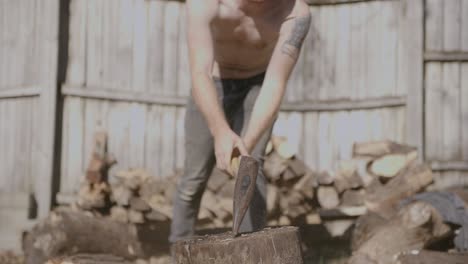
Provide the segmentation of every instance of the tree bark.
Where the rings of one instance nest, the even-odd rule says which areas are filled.
[[[136,225],[120,223],[109,218],[97,218],[91,217],[81,212],[75,212],[68,209],[62,209],[52,212],[49,216],[34,227],[25,237],[23,244],[23,249],[25,254],[26,264],[42,264],[49,259],[63,255],[70,255],[79,253],[108,254],[129,259],[133,259],[138,257],[144,258],[161,249],[160,242],[161,231],[156,226],[144,225]]]
[[[265,229],[261,231],[243,235],[234,239],[230,232],[212,236],[198,237],[177,242],[174,247],[174,255],[177,264],[203,264],[207,263],[214,264],[240,263],[247,264],[267,263],[276,264],[299,264],[303,263],[299,234],[297,227],[281,227],[283,228]]]

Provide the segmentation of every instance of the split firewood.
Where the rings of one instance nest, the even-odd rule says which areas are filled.
[[[386,155],[373,161],[370,167],[370,170],[374,175],[383,177],[390,178],[395,176],[406,167],[417,159],[417,153],[418,152],[414,151],[407,154],[392,154]]]
[[[90,183],[92,184],[86,182],[82,184],[79,190],[77,200],[77,204],[81,209],[88,210],[107,207],[107,200],[110,190],[108,185],[106,182],[94,183]]]
[[[399,201],[421,191],[432,182],[433,178],[431,168],[427,165],[414,165],[407,168],[399,174],[388,183],[380,188],[370,189],[367,190],[367,195],[365,203],[368,209],[378,213],[384,217],[389,218],[394,214]]]
[[[226,182],[230,180],[231,177],[226,173],[216,168],[215,168],[211,174],[208,181],[207,186],[208,189],[214,192],[218,192],[226,183]]]
[[[284,209],[283,214],[292,220],[296,220],[298,218],[302,216],[304,216],[311,212],[312,208],[310,204],[306,203],[302,203],[300,204],[295,205],[288,207],[285,211]]]
[[[307,166],[303,161],[303,160],[297,158],[293,158],[287,161],[287,163],[288,168],[290,168],[294,173],[297,177],[301,177],[305,175],[306,173],[310,171]]]
[[[231,214],[232,216],[233,208],[233,201],[232,197],[230,198],[228,198],[218,197],[218,202],[220,209],[225,211]]]
[[[269,263],[294,264],[299,264],[303,263],[301,248],[301,243],[299,233],[297,227],[283,227],[279,228],[267,228],[260,231],[247,234],[234,238],[231,233],[226,233],[183,240],[174,244],[173,250],[175,258],[174,263],[185,264],[226,263],[241,263],[246,264]]]
[[[364,205],[365,199],[365,191],[361,189],[362,190],[347,190],[343,193],[341,201],[343,206],[359,206]]]
[[[140,168],[138,169],[132,169],[120,171],[116,173],[115,177],[119,182],[121,184],[132,190],[137,190],[142,186],[145,181],[151,178],[151,175],[145,170]]]
[[[372,160],[368,158],[355,158],[350,161],[355,164],[354,165],[356,168],[358,175],[359,176],[364,187],[366,187],[376,178],[369,172],[369,168]]]
[[[267,178],[271,181],[275,182],[281,179],[281,176],[283,173],[287,168],[287,164],[286,160],[285,160],[275,152],[272,152],[266,159],[264,163],[264,172]]]
[[[130,223],[139,224],[145,223],[144,222],[144,216],[142,212],[140,211],[138,211],[131,209],[129,210],[128,211],[128,218]]]
[[[442,264],[440,263],[449,264],[457,264],[468,263],[468,253],[450,253],[435,251],[421,250],[423,251],[418,251],[402,254],[398,257],[397,264]]]
[[[113,206],[110,211],[110,218],[116,221],[123,223],[127,223],[129,220],[128,212],[127,209],[124,208],[119,206]]]
[[[150,211],[151,209],[151,207],[147,204],[148,203],[139,197],[136,197],[134,196],[130,198],[129,202],[130,208],[136,211],[145,212]]]
[[[138,226],[111,221],[107,218],[100,218],[90,217],[81,212],[74,212],[70,210],[62,209],[50,213],[48,217],[42,220],[31,229],[25,236],[23,242],[26,264],[42,264],[48,260],[61,255],[69,255],[79,252],[92,252],[98,254],[109,254],[131,260],[139,257],[145,258],[158,252],[160,249],[154,246],[154,239],[157,239],[159,231],[147,225],[140,225]],[[138,234],[145,234],[145,238],[143,241]]]
[[[340,206],[335,208],[329,209],[320,209],[319,212],[320,217],[325,220],[331,220],[350,219],[354,219],[367,213],[367,208],[364,206]]]
[[[57,257],[47,261],[45,264],[131,264],[133,263],[121,257],[111,255],[103,254],[77,254],[77,255],[62,257]]]
[[[307,199],[312,200],[314,196],[314,188],[317,187],[317,183],[314,174],[310,172],[306,174],[294,185],[293,190],[295,190],[299,192]]]
[[[346,219],[340,219],[338,220],[329,220],[324,222],[324,225],[331,237],[339,237],[344,235],[351,227],[354,223],[354,220]]]
[[[112,188],[111,200],[113,201],[120,206],[128,206],[133,195],[133,191],[131,190],[126,186],[119,184],[118,185],[114,185]]]
[[[166,215],[154,209],[153,209],[149,212],[145,213],[145,218],[151,221],[162,222],[168,221],[169,219]]]
[[[278,225],[281,226],[290,226],[292,222],[291,221],[287,216],[283,215],[281,215],[278,220]]]
[[[347,162],[343,161],[339,163],[338,168],[336,172],[334,181],[336,190],[340,193],[344,192],[346,190],[351,189],[355,189],[364,185],[358,173],[357,168],[353,162]]]
[[[320,186],[318,189],[317,194],[317,198],[319,203],[321,207],[325,209],[329,209],[337,207],[340,203],[339,197],[337,192],[334,187],[328,186]]]
[[[319,214],[314,212],[311,212],[307,214],[305,218],[306,220],[306,224],[311,225],[317,225],[322,223],[321,218]]]
[[[232,199],[234,195],[235,180],[230,180],[222,187],[218,193],[219,196],[221,197],[228,198]]]
[[[170,219],[172,219],[173,208],[172,207],[166,200],[164,196],[158,195],[153,195],[150,199],[146,201],[153,211],[154,210],[155,210],[163,214]]]
[[[273,147],[281,158],[285,160],[288,160],[292,158],[296,155],[296,150],[290,142],[284,137],[272,137],[272,141]]]
[[[284,183],[282,184],[285,185],[291,185],[287,183],[289,183],[293,182],[299,179],[302,176],[297,175],[291,168],[287,168],[283,173],[281,177]]]
[[[318,173],[317,177],[317,181],[319,185],[332,185],[334,182],[334,177],[331,175],[326,171],[321,171],[323,172]]]
[[[107,182],[108,178],[108,171],[116,162],[115,158],[111,155],[107,153],[107,132],[96,132],[94,136],[94,141],[93,150],[91,154],[91,159],[88,166],[86,170],[86,180],[90,183],[94,183]]]
[[[152,196],[157,195],[164,196],[166,185],[165,187],[165,183],[161,180],[157,180],[153,178],[149,178],[144,181],[139,190],[138,193],[141,198],[146,201],[150,199],[151,199]]]
[[[267,196],[266,200],[267,204],[267,214],[269,218],[273,216],[277,213],[279,204],[279,191],[277,186],[271,184],[267,184]]]
[[[373,212],[368,212],[361,216],[356,220],[355,225],[351,239],[351,251],[355,251],[366,241],[374,235],[378,228],[387,223],[386,219]]]
[[[353,157],[365,157],[378,158],[384,155],[391,154],[405,154],[410,152],[416,150],[416,148],[405,145],[400,144],[389,140],[385,140],[381,141],[363,142],[353,143]]]
[[[400,253],[416,250],[421,250],[430,244],[445,238],[451,233],[450,227],[443,222],[443,219],[436,209],[429,204],[422,202],[415,202],[404,207],[389,221],[385,224],[380,226],[368,240],[363,243],[354,253],[350,261],[351,264],[358,263],[359,256],[364,255],[370,259],[382,264],[393,263],[396,258]]]

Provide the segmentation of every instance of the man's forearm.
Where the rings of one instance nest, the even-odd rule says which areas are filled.
[[[205,74],[199,74],[194,78],[193,87],[193,96],[196,104],[203,115],[207,123],[211,133],[214,136],[220,131],[229,127],[226,121],[226,119],[221,107],[218,101],[218,96],[213,81],[211,77]]]
[[[249,124],[246,133],[243,138],[246,146],[249,152],[251,152],[262,135],[272,124],[276,117],[281,103],[285,88],[285,84],[265,84],[262,88],[260,93],[255,103]]]

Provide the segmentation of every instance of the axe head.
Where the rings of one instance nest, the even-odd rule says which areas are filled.
[[[239,235],[239,228],[249,206],[253,196],[255,189],[257,176],[259,165],[257,160],[251,157],[247,156],[241,156],[239,165],[238,170],[236,174],[236,180],[234,192],[233,207],[233,236]]]

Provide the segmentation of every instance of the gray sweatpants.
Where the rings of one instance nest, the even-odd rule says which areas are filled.
[[[201,198],[205,189],[208,179],[215,165],[214,141],[203,115],[199,111],[192,98],[189,98],[185,120],[185,150],[186,155],[183,174],[178,182],[174,200],[173,219],[169,241],[173,242],[194,235],[195,222],[199,211]],[[263,82],[264,73],[247,79],[214,79],[219,101],[224,110],[226,118],[233,131],[240,135],[244,134],[251,116],[253,107]],[[240,232],[249,232],[259,230],[265,226],[266,218],[266,182],[263,172],[262,166],[260,166],[256,184],[256,189],[252,201],[240,228]],[[263,165],[264,151],[270,137],[272,129],[270,127],[262,136],[250,154]]]

